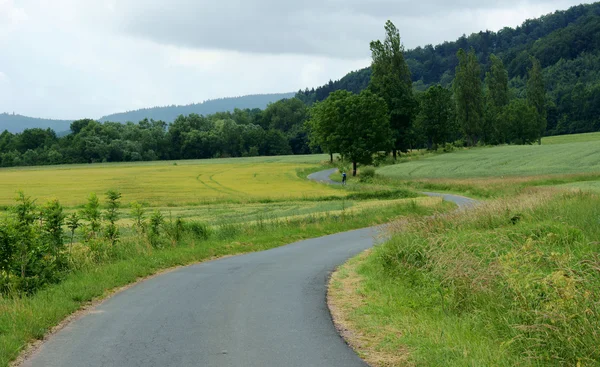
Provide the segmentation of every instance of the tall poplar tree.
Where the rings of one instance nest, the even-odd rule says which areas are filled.
[[[529,105],[535,108],[538,114],[537,128],[539,133],[538,142],[541,146],[541,138],[545,132],[547,124],[546,99],[546,88],[541,65],[538,59],[532,56],[531,58],[532,66],[529,70],[526,93],[527,93],[527,101]]]
[[[404,48],[401,42],[399,31],[392,22],[388,20],[385,25],[386,37],[384,41],[377,40],[370,43],[370,47],[372,54],[372,76],[369,86],[370,90],[384,99],[388,108],[390,126],[394,137],[393,152],[395,159],[397,151],[406,152],[410,147],[410,139],[412,126],[417,110],[418,105],[413,93],[411,73],[403,55]]]
[[[456,109],[458,121],[471,146],[476,145],[480,139],[482,134],[483,114],[483,92],[481,78],[481,68],[473,48],[468,54],[461,48],[457,55],[459,60],[459,64],[456,69],[456,75],[453,86],[456,104]]]
[[[501,59],[492,54],[490,56],[490,70],[486,73],[485,86],[486,95],[485,102],[485,113],[484,140],[488,143],[502,144],[506,142],[508,131],[508,127],[505,121],[500,118],[504,108],[508,105],[510,100],[508,82],[508,74]]]

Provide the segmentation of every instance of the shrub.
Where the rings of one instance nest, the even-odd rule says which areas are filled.
[[[142,205],[135,201],[130,203],[130,207],[131,209],[130,213],[133,218],[134,222],[133,227],[140,233],[144,233],[146,225],[145,218],[145,211]]]
[[[88,201],[79,215],[88,222],[85,227],[86,237],[86,241],[92,238],[97,237],[101,229],[102,225],[101,220],[102,218],[100,210],[100,206],[98,198],[95,193],[91,193],[88,198]]]
[[[360,171],[360,181],[363,182],[371,182],[375,176],[376,174],[375,169],[374,167],[366,166],[368,167],[363,167]]]
[[[166,231],[168,235],[171,240],[171,245],[174,247],[179,242],[184,231],[184,223],[182,219],[178,217],[174,220],[170,216],[168,224],[164,226]]]
[[[150,225],[148,235],[148,239],[153,247],[157,248],[161,247],[160,235],[160,231],[161,227],[164,223],[164,218],[162,214],[159,210],[155,210],[150,218]]]
[[[459,148],[464,148],[466,145],[465,141],[461,139],[455,141],[451,144],[455,147],[461,149]]]
[[[373,164],[376,168],[377,167],[388,165],[392,165],[396,163],[396,161],[394,161],[393,157],[388,154],[389,153],[378,153],[374,156],[373,160]]]
[[[120,205],[121,193],[111,190],[109,190],[106,194],[107,209],[105,214],[105,218],[108,222],[105,233],[105,236],[111,243],[114,246],[118,240],[119,236],[119,229],[116,224],[119,216],[118,211]]]
[[[195,238],[207,240],[212,234],[212,229],[205,223],[194,221],[190,222],[185,222],[183,228],[185,232],[189,233],[195,237]]]

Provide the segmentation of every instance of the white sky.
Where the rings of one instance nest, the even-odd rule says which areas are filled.
[[[517,26],[525,20],[582,3],[574,0],[422,0],[418,1],[396,0],[141,0],[0,0],[0,111],[38,117],[69,119],[88,117],[97,118],[112,113],[159,105],[186,104],[216,98],[261,93],[287,92],[322,85],[330,79],[338,79],[348,72],[370,65],[369,41],[384,38],[384,22],[390,18],[400,30],[406,48],[455,40],[461,35],[488,29],[495,31],[505,26]]]

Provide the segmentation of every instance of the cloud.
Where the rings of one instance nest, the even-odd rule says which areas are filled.
[[[524,21],[523,16],[536,16],[562,6],[572,5],[575,1],[519,0],[488,1],[474,0],[422,0],[417,2],[405,0],[316,0],[294,1],[268,0],[243,1],[237,0],[201,1],[172,0],[168,3],[158,0],[137,1],[133,0],[122,0],[114,7],[119,15],[115,25],[121,32],[163,44],[198,48],[272,54],[297,54],[320,55],[339,58],[363,58],[369,56],[368,42],[383,37],[383,24],[389,18],[396,23],[407,46],[413,47],[427,43],[436,43],[461,34],[488,28],[491,22],[496,29],[506,25],[517,25],[513,20]],[[497,17],[509,23],[498,26]]]
[[[526,19],[579,3],[575,0],[440,1],[422,0],[418,2],[403,0],[307,0],[300,2],[275,0],[0,0],[0,112],[9,111],[37,117],[65,118],[100,117],[111,113],[158,105],[185,104],[215,98],[258,93],[285,92],[322,85],[330,79],[339,79],[347,73],[369,65],[369,41],[384,38],[383,24],[389,18],[395,22],[407,47],[454,40],[460,35],[488,28],[497,29],[505,25],[515,26]]]
[[[14,0],[0,0],[0,39],[7,37],[9,33],[13,32],[18,26],[28,20],[28,16],[24,8],[16,6]]]

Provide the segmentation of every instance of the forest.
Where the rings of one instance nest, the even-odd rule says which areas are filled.
[[[459,63],[458,51],[473,49],[481,66],[481,78],[492,68],[491,54],[497,56],[507,68],[511,97],[525,97],[527,71],[531,64],[530,57],[535,57],[541,63],[548,93],[546,105],[548,121],[545,135],[555,135],[588,132],[600,130],[600,29],[600,3],[578,5],[564,11],[557,11],[539,18],[525,21],[521,26],[514,28],[507,27],[497,32],[486,31],[463,36],[456,41],[433,46],[429,45],[405,51],[404,55],[410,70],[415,92],[422,92],[439,83],[443,88],[450,88],[455,77],[455,70]],[[309,104],[324,100],[332,91],[343,90],[359,93],[368,87],[372,72],[370,67],[350,73],[338,81],[331,82],[315,89],[300,91],[295,96]]]

